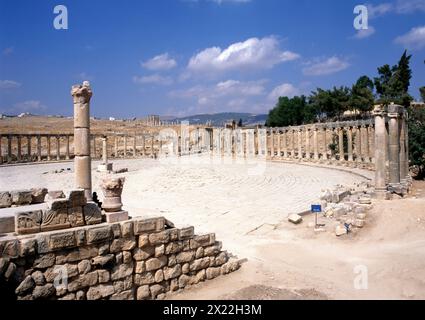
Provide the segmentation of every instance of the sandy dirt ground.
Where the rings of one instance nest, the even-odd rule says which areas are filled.
[[[306,215],[302,224],[295,226],[286,221],[288,214],[307,210],[320,194],[321,190],[340,184],[350,184],[365,181],[364,177],[346,172],[295,164],[263,162],[212,160],[208,157],[185,157],[180,159],[142,160],[123,160],[114,162],[115,169],[126,167],[130,172],[118,175],[127,177],[122,198],[126,208],[134,216],[165,216],[178,226],[194,225],[197,234],[215,232],[225,249],[245,262],[240,270],[230,275],[199,284],[183,292],[169,295],[169,299],[417,299],[425,299],[425,184],[417,184],[410,197],[389,202],[375,202],[373,211],[368,214],[367,226],[356,233],[338,239],[331,231],[324,233],[315,233],[311,225],[315,216]],[[73,186],[73,162],[64,163],[0,167],[0,190],[5,190],[43,186],[53,189],[68,190]],[[354,285],[359,274],[355,272],[359,266],[367,273],[367,289],[359,289]],[[94,171],[98,162],[93,162],[93,188],[101,195],[97,187],[103,175]],[[325,221],[332,229],[334,221]],[[367,177],[371,172],[363,172]]]

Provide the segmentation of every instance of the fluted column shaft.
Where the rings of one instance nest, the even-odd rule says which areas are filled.
[[[347,136],[348,161],[352,162],[353,160],[353,141],[352,128],[350,127],[348,127],[346,128]]]
[[[344,134],[343,128],[338,128],[338,137],[339,155],[339,161],[345,161],[344,147],[343,132]]]

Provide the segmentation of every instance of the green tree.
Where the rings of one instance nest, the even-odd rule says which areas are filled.
[[[379,96],[378,103],[388,104],[392,102],[408,107],[413,99],[409,94],[408,91],[412,74],[410,67],[410,63],[411,55],[407,55],[407,51],[404,52],[397,65],[391,67],[387,64],[378,68],[379,77],[374,78],[375,87]]]
[[[268,118],[266,122],[266,126],[274,127],[281,126],[301,125],[302,124],[314,120],[314,115],[311,110],[308,106],[307,100],[305,96],[296,96],[291,99],[287,97],[280,97],[276,106],[269,113]]]
[[[425,86],[424,86],[419,89],[421,97],[423,102],[425,102]]]
[[[410,107],[409,110],[408,130],[409,134],[409,147],[410,165],[416,166],[418,170],[417,179],[423,179],[425,175],[425,109],[421,108],[414,108]]]
[[[349,105],[351,110],[357,110],[363,113],[371,111],[373,107],[375,99],[373,92],[374,86],[373,82],[370,78],[366,76],[362,76],[357,80],[356,84],[353,85],[351,90],[350,101]]]
[[[318,88],[316,92],[312,92],[312,94],[310,97],[310,102],[315,110],[316,113],[321,119],[326,118],[328,119],[337,117],[340,118],[343,113],[349,108],[350,100],[350,89],[346,87],[335,87],[331,90],[325,90]]]

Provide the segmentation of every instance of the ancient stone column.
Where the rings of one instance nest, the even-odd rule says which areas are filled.
[[[375,189],[376,195],[380,198],[385,198],[387,189],[386,182],[386,158],[385,154],[386,142],[386,134],[387,134],[385,121],[386,113],[384,106],[378,105],[374,108],[373,114],[375,118],[375,178]]]
[[[42,150],[41,141],[41,137],[39,134],[37,137],[37,161],[41,161],[42,159]]]
[[[50,161],[51,159],[51,139],[50,135],[47,135],[46,140],[47,138],[47,160]]]
[[[70,135],[66,135],[66,147],[65,156],[66,160],[69,160],[70,158]]]
[[[60,160],[60,136],[56,136],[56,159],[59,160]]]
[[[75,157],[74,161],[75,171],[75,187],[78,189],[84,189],[85,196],[89,202],[92,200],[92,188],[91,165],[90,140],[90,100],[92,96],[92,91],[88,81],[84,81],[82,85],[76,85],[72,86],[71,93],[74,105],[74,147]]]
[[[294,159],[295,159],[296,148],[295,147],[295,130],[291,129],[291,158]]]
[[[9,164],[12,160],[12,136],[10,135],[8,135],[7,139],[8,147],[7,161]]]
[[[142,135],[142,155],[144,156],[146,155],[145,142],[145,137],[146,136]],[[177,141],[177,145],[176,148],[177,146],[176,155],[178,152],[178,143]]]
[[[302,145],[302,130],[303,129],[299,128],[297,133],[298,143],[298,159],[302,159],[303,158]]]
[[[352,129],[351,127],[347,127],[346,129],[347,135],[348,156],[348,160],[349,162],[353,162],[353,142]]]
[[[408,124],[408,118],[409,116],[407,111],[405,109],[404,111],[404,117],[405,145],[405,151],[406,149],[405,156],[405,166],[406,180],[409,184],[411,181],[411,179],[409,169],[409,138],[408,129],[409,131]]]
[[[334,138],[336,130],[336,128],[330,128],[331,136],[331,140],[333,144],[334,142]],[[331,156],[331,160],[334,160],[332,161],[336,160],[336,152],[334,151],[332,151]]]
[[[27,155],[28,161],[31,161],[32,156],[31,153],[31,144],[32,140],[30,135],[29,135],[25,138],[27,138]],[[1,154],[1,147],[0,149],[0,156]]]
[[[133,140],[133,157],[136,157],[137,155],[137,144],[136,135],[134,135]]]
[[[280,158],[281,156],[281,134],[279,128],[277,131],[277,157]]]
[[[22,157],[21,149],[22,149],[21,141],[21,137],[19,134],[17,137],[17,160],[20,161],[21,161]]]
[[[124,159],[127,155],[127,135],[124,135],[123,139],[124,141]]]
[[[318,137],[318,128],[315,126],[313,129],[313,144],[314,160],[319,160],[319,154]]]
[[[406,127],[405,118],[405,111],[403,110],[400,116],[399,126],[400,136],[400,150],[399,154],[400,172],[400,182],[405,186],[407,186],[407,175],[408,175],[406,171],[407,166],[406,165],[406,156],[407,152],[406,147],[406,130],[405,125]]]
[[[362,142],[361,131],[358,125],[356,125],[355,128],[355,148],[356,162],[362,162]]]
[[[108,160],[107,138],[108,137],[104,136],[101,138],[102,144],[102,163],[98,165],[97,170],[97,171],[102,172],[108,172],[112,171],[112,163],[109,163]]]
[[[104,198],[102,204],[102,208],[105,212],[107,223],[113,223],[128,220],[128,212],[122,210],[122,205],[121,197],[124,183],[126,178],[107,178],[102,181],[100,186],[104,195]]]
[[[116,135],[115,134],[114,141],[114,154],[115,158],[118,158],[118,141],[119,137]]]
[[[285,129],[284,128],[282,133],[283,149],[283,157],[286,158],[288,157],[288,149],[287,136],[287,132],[289,132]]]
[[[371,124],[367,127],[369,139],[370,143],[369,144],[369,155],[372,163],[376,162],[375,161],[374,158],[375,142],[375,138],[374,129],[372,124]]]
[[[363,123],[360,128],[361,138],[362,144],[361,148],[363,161],[367,163],[370,162],[369,159],[368,153],[369,151],[369,147],[367,131],[366,127]]]
[[[152,134],[151,141],[151,156],[155,155],[154,154],[154,137]]]
[[[3,159],[2,148],[2,135],[0,135],[0,164],[3,163]]]
[[[270,129],[270,154],[272,158],[273,158],[275,154],[274,145],[274,130],[272,129]]]
[[[310,154],[310,129],[307,127],[305,127],[305,157],[306,159],[310,159],[311,155]]]
[[[343,135],[344,133],[343,128],[338,128],[338,137],[339,155],[339,161],[343,162],[344,160],[345,162],[344,145]]]
[[[398,187],[400,183],[400,146],[399,123],[399,110],[400,106],[392,104],[388,106],[389,130],[389,182],[392,187]]]

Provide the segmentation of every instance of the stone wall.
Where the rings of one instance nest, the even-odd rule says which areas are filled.
[[[45,299],[75,300],[122,299],[128,300],[163,299],[167,293],[183,289],[191,285],[235,271],[240,267],[239,261],[230,259],[228,253],[222,250],[222,243],[215,240],[215,234],[195,235],[193,227],[177,228],[164,217],[147,219],[137,218],[123,222],[111,224],[107,223],[57,231],[53,231],[23,236],[8,236],[0,238],[0,292],[2,296],[13,297],[22,300]]]

